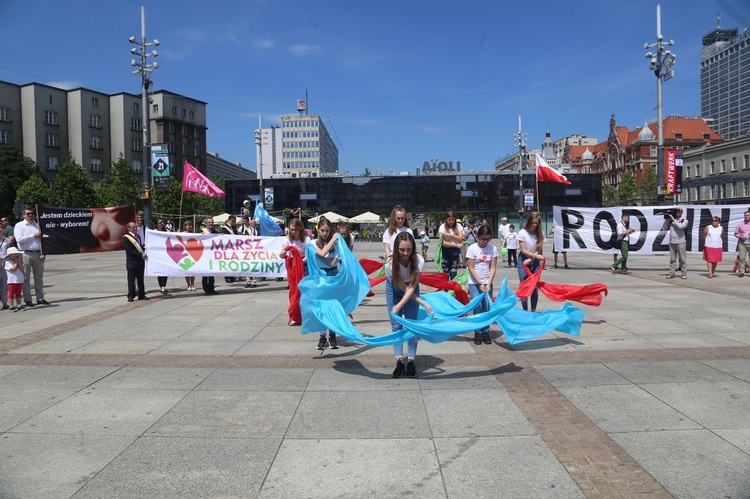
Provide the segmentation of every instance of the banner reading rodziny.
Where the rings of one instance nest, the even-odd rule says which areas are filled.
[[[71,208],[38,206],[40,229],[43,235],[42,247],[45,254],[64,254],[122,250],[121,238],[127,232],[126,223],[135,220],[135,209],[133,205],[115,207],[99,208]]]

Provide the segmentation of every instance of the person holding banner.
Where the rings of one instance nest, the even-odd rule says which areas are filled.
[[[723,228],[720,224],[721,220],[719,216],[713,216],[711,225],[704,228],[704,258],[706,261],[709,274],[707,278],[713,278],[717,277],[715,271],[718,263],[722,262],[722,256],[723,242],[722,238],[723,234]]]
[[[541,226],[541,216],[539,212],[530,212],[524,226],[519,232],[517,238],[520,254],[517,260],[517,266],[520,282],[526,280],[529,276],[526,271],[527,268],[533,273],[539,269],[544,257],[542,253],[542,246],[545,240],[544,232]],[[535,313],[538,301],[538,290],[536,287],[530,296],[531,306],[531,311]],[[521,300],[523,310],[528,310],[527,299]],[[527,266],[524,262],[525,259],[530,259],[531,263]]]
[[[627,267],[627,263],[629,247],[630,235],[635,231],[631,228],[629,228],[629,214],[622,214],[621,219],[617,226],[616,233],[617,231],[617,241],[619,245],[621,256],[620,258],[615,260],[614,264],[610,267],[611,273],[616,274],[618,266],[622,265],[622,274],[627,275],[631,274]]]
[[[677,207],[673,214],[668,212],[666,216],[665,225],[669,231],[670,270],[666,278],[674,278],[678,267],[681,272],[681,279],[687,279],[686,268],[686,230],[688,225],[688,221],[682,218],[683,210],[681,207]]]
[[[195,276],[185,276],[185,280],[187,285],[187,291],[196,291],[195,284]],[[193,224],[192,220],[185,220],[182,225],[182,233],[193,233]]]
[[[27,307],[34,307],[31,297],[30,280],[33,272],[34,286],[37,304],[50,305],[44,298],[44,289],[43,280],[45,255],[42,251],[42,234],[39,226],[35,219],[35,212],[31,209],[27,207],[23,212],[24,219],[14,226],[14,236],[17,247],[23,254],[24,279],[23,284],[23,298]]]
[[[128,302],[133,302],[137,294],[139,300],[150,300],[145,294],[144,274],[147,255],[142,245],[142,241],[140,237],[137,233],[137,227],[136,222],[132,221],[127,224],[128,233],[122,237],[122,245],[126,254],[126,262],[128,293],[127,298]]]
[[[212,276],[202,276],[202,287],[205,295],[215,295],[219,293],[215,289],[215,278]],[[201,231],[205,234],[220,234],[214,227],[214,221],[212,217],[205,218],[204,227]]]

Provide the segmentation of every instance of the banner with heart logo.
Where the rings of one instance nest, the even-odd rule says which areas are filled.
[[[193,234],[156,231],[148,229],[146,233],[146,276],[240,276],[263,277],[286,277],[286,272],[283,248],[289,243],[287,237],[258,237],[242,235],[212,234]]]

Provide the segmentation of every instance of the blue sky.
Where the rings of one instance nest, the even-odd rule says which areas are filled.
[[[183,1],[136,2],[119,0],[95,1],[0,0],[5,50],[0,64],[0,80],[21,84],[31,82],[89,88],[108,93],[140,93],[140,78],[132,74],[129,36],[141,37],[140,5],[146,6],[147,38],[161,41],[154,86],[207,102],[207,149],[255,170],[253,132],[262,113],[264,127],[279,124],[281,115],[295,114],[296,99],[303,98],[308,82],[310,113],[322,116],[339,149],[340,169],[360,174],[365,168],[414,172],[427,160],[460,161],[462,170],[491,168],[495,160],[512,152],[520,114],[530,147],[538,147],[549,127],[554,140],[575,133],[606,140],[611,113],[631,129],[656,119],[656,79],[648,67],[643,43],[656,41],[656,1],[637,0],[623,2],[572,0],[568,1],[482,2],[383,0],[379,2],[271,0]],[[676,77],[664,84],[664,114],[700,115],[699,68],[701,37],[715,27],[718,13],[724,27],[750,28],[750,3],[746,0],[661,0],[662,34],[676,41]]]

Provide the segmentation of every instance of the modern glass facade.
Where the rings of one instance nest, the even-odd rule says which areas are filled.
[[[750,30],[738,35],[738,29],[727,29],[718,27],[703,37],[703,47],[700,70],[701,116],[705,119],[710,119],[713,130],[728,140],[738,138],[750,133]]]
[[[349,218],[368,211],[388,216],[395,205],[402,205],[411,213],[443,213],[450,209],[460,214],[480,213],[517,213],[519,206],[519,175],[512,172],[479,172],[444,175],[402,176],[347,176],[263,180],[264,189],[273,188],[274,205],[267,207],[269,211],[279,211],[288,208],[300,207],[312,213],[321,213],[333,211]],[[601,205],[601,174],[566,174],[572,185],[546,182],[539,184],[540,206],[543,211],[551,210],[552,205],[591,207]],[[226,181],[226,208],[228,213],[238,213],[246,199],[258,200],[259,184],[258,180]],[[535,189],[535,173],[532,171],[523,175],[523,190]]]

